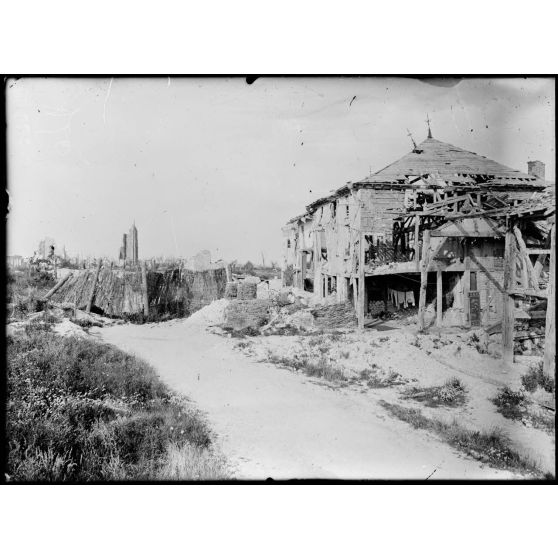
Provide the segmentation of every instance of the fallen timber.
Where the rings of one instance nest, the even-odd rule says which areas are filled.
[[[223,297],[226,283],[226,272],[225,268],[200,271],[177,268],[164,271],[147,271],[141,268],[130,270],[112,269],[108,266],[100,266],[92,270],[86,270],[66,278],[50,296],[50,300],[55,303],[72,304],[76,309],[91,311],[108,317],[123,318],[135,321],[148,321],[187,316],[213,301]]]

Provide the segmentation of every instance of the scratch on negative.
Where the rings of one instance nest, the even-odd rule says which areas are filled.
[[[111,77],[108,88],[106,97],[104,102],[103,113],[103,121],[105,125],[106,123],[106,108],[107,102],[109,98],[113,81],[114,78]]]

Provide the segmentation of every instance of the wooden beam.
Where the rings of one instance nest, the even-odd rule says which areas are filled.
[[[511,230],[506,231],[505,243],[504,266],[504,290],[505,288],[502,329],[502,353],[504,364],[510,366],[513,362],[514,338],[514,298],[508,293],[513,286],[513,282],[515,261],[516,242],[514,234]]]
[[[419,331],[423,331],[425,328],[425,323],[424,318],[426,302],[426,295],[428,272],[430,249],[430,230],[426,229],[423,233],[423,240],[421,264],[421,278],[419,300],[418,321]]]
[[[547,310],[546,315],[545,338],[543,371],[551,376],[555,377],[556,359],[555,347],[556,343],[555,330],[555,280],[556,272],[555,267],[556,263],[555,230],[555,224],[550,231],[551,239],[551,243],[550,266],[549,270],[550,276],[547,291]]]
[[[99,259],[96,268],[93,281],[86,308],[86,312],[91,312],[91,308],[94,297],[97,282],[102,263],[102,259]]]
[[[419,238],[420,232],[420,216],[416,215],[415,214],[414,233],[414,249],[415,251],[414,256],[414,260],[416,264],[416,269],[419,270],[420,252]]]
[[[551,249],[539,248],[528,248],[526,252],[530,255],[549,255],[551,251],[549,250]]]
[[[443,309],[442,303],[443,295],[442,272],[441,270],[437,270],[437,287],[436,310],[436,327],[442,327],[442,323],[443,315],[442,311]]]
[[[73,273],[70,273],[56,283],[56,284],[43,298],[45,301],[52,297],[66,282],[68,280],[73,276]]]
[[[361,231],[359,242],[358,283],[358,296],[357,319],[359,329],[364,329],[365,305],[366,304],[365,297],[365,272],[364,268],[365,252],[365,235]]]

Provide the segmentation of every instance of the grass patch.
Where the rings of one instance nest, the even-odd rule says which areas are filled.
[[[366,382],[367,386],[372,389],[378,389],[391,387],[395,385],[403,385],[407,383],[400,374],[392,370],[390,370],[389,374],[386,374],[384,370],[375,364],[373,364],[370,368],[362,370],[359,374],[359,379]]]
[[[189,408],[185,400],[175,395],[161,382],[148,364],[115,348],[91,340],[60,336],[37,328],[25,333],[9,336],[7,345],[8,367],[8,389],[6,434],[8,462],[7,474],[10,481],[74,482],[129,480],[156,480],[168,476],[169,458],[183,451],[192,458],[197,455],[209,459],[211,443],[210,434],[205,423],[196,412]]]
[[[381,405],[392,415],[401,420],[410,424],[416,429],[428,430],[435,433],[451,446],[476,459],[495,467],[533,475],[544,478],[554,478],[539,469],[534,461],[523,456],[511,448],[507,439],[501,432],[495,429],[488,432],[484,432],[468,429],[458,424],[455,420],[450,423],[426,417],[420,410],[412,409],[380,400]]]
[[[289,357],[270,355],[267,361],[280,366],[300,372],[311,377],[316,377],[335,382],[345,382],[346,378],[342,370],[334,366],[323,356],[316,362],[312,361],[306,357],[300,357],[296,355],[293,358]]]
[[[451,378],[442,385],[425,388],[417,387],[410,388],[405,394],[405,398],[415,400],[424,403],[428,406],[432,407],[445,406],[455,407],[463,405],[466,399],[466,389],[458,378]]]
[[[29,272],[9,272],[7,275],[7,288],[8,318],[12,320],[20,320],[25,318],[28,314],[44,310],[45,304],[41,298],[57,283],[49,273],[32,270]]]
[[[539,387],[550,393],[555,393],[555,379],[543,372],[543,362],[541,359],[539,362],[530,365],[528,371],[521,379],[523,387],[529,392],[534,392]]]
[[[515,391],[507,387],[499,389],[497,396],[491,400],[496,406],[499,412],[506,418],[513,420],[519,421],[528,426],[532,426],[550,433],[553,433],[555,429],[555,416],[553,412],[543,409],[535,410],[534,405],[529,402],[523,391]]]

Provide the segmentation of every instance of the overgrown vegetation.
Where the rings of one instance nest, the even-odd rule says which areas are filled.
[[[457,378],[451,378],[440,386],[432,386],[427,388],[417,387],[409,388],[404,397],[413,399],[422,402],[431,407],[446,406],[456,407],[464,404],[466,399],[466,390],[461,381]]]
[[[309,358],[296,355],[293,358],[280,356],[269,354],[268,362],[290,369],[300,372],[308,376],[322,378],[329,381],[344,382],[346,379],[342,369],[333,366],[325,357],[321,357],[317,362],[312,362]]]
[[[57,283],[52,276],[45,272],[39,272],[35,270],[30,270],[26,272],[20,271],[12,271],[7,274],[7,292],[8,314],[7,316],[9,320],[17,320],[24,319],[28,314],[44,310],[45,304],[41,298]]]
[[[499,431],[495,429],[488,432],[484,432],[468,429],[460,425],[454,420],[450,423],[437,419],[432,419],[425,416],[420,410],[407,408],[399,405],[381,401],[381,405],[391,414],[397,418],[410,424],[417,429],[427,430],[436,433],[447,443],[470,456],[496,467],[533,475],[537,477],[554,478],[542,472],[534,461],[520,454],[511,448],[508,439]]]
[[[398,373],[390,369],[389,373],[387,373],[381,368],[375,364],[372,364],[370,368],[362,370],[359,374],[359,379],[366,382],[367,386],[372,389],[379,389],[391,387],[395,385],[403,385],[408,382]]]
[[[539,362],[530,365],[528,372],[522,376],[522,386],[529,392],[534,392],[539,387],[549,393],[555,393],[555,379],[543,372],[543,362],[541,359]]]
[[[58,336],[49,331],[50,323],[31,322],[24,332],[8,336],[7,345],[8,369],[7,433],[7,478],[12,481],[69,482],[157,479],[212,479],[226,477],[225,465],[212,454],[209,429],[195,411],[188,408],[186,401],[176,396],[159,380],[151,367],[142,361],[115,348],[89,340]]]
[[[520,421],[524,424],[530,426],[550,432],[554,432],[555,428],[555,417],[553,412],[542,408],[536,409],[535,405],[529,402],[524,392],[520,390],[516,391],[508,387],[504,387],[499,390],[496,397],[491,400],[496,406],[499,412],[506,418],[513,420]]]

